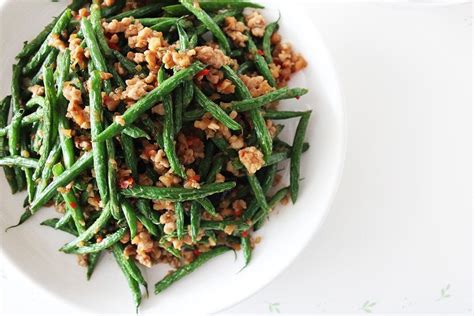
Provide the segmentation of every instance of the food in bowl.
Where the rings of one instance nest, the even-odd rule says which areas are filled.
[[[258,10],[264,7],[252,2],[219,0],[198,2],[190,0],[153,2],[120,0],[94,1],[75,0],[34,39],[24,45],[14,66],[11,93],[0,102],[0,161],[12,192],[28,191],[18,225],[22,224],[42,208],[53,205],[62,216],[44,221],[43,225],[71,234],[74,238],[60,249],[64,253],[77,255],[90,278],[102,253],[112,252],[132,291],[137,309],[142,299],[141,288],[149,289],[138,265],[149,267],[158,263],[170,264],[173,270],[155,285],[155,294],[159,293],[212,258],[230,250],[242,250],[246,265],[250,262],[252,250],[260,238],[251,235],[263,225],[273,207],[291,197],[293,204],[298,198],[300,157],[310,146],[303,141],[312,111],[277,111],[278,100],[300,98],[308,91],[303,88],[287,88],[292,74],[306,67],[306,60],[283,41],[278,33],[278,20],[268,24]],[[277,137],[285,125],[274,123],[291,118],[299,119],[292,146]],[[290,158],[290,185],[282,187],[279,182],[278,163]]]

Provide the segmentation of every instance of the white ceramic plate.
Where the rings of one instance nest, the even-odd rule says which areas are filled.
[[[339,88],[331,58],[318,32],[306,15],[302,2],[262,1],[268,5],[263,14],[270,20],[276,19],[280,10],[282,16],[280,29],[284,39],[292,42],[296,50],[302,52],[310,65],[290,82],[290,86],[308,87],[311,93],[299,99],[282,103],[282,108],[303,109],[314,109],[307,136],[312,148],[303,156],[301,191],[297,204],[277,209],[268,222],[258,233],[263,239],[254,252],[251,264],[239,273],[243,263],[240,252],[237,259],[230,253],[215,259],[196,272],[182,280],[158,296],[151,294],[150,299],[144,299],[141,309],[142,314],[171,313],[176,311],[177,305],[182,313],[198,314],[216,312],[232,305],[248,297],[266,285],[289,265],[294,259],[305,260],[300,252],[318,229],[324,219],[336,190],[342,168],[345,146],[345,123]],[[77,266],[75,257],[62,254],[57,249],[71,238],[64,234],[38,224],[43,220],[57,215],[52,209],[44,209],[22,226],[4,233],[6,227],[16,222],[22,211],[21,207],[24,195],[12,196],[2,174],[0,181],[0,197],[2,204],[0,215],[0,230],[3,254],[25,274],[47,291],[77,306],[79,310],[101,313],[133,312],[132,299],[123,276],[109,254],[104,256],[98,266],[91,281],[86,281],[84,268]],[[11,65],[24,40],[32,38],[49,22],[51,16],[61,11],[65,3],[53,3],[49,0],[0,0],[0,51],[1,95],[5,95],[10,90]],[[144,271],[151,286],[165,274],[169,267],[158,266]],[[295,119],[285,123],[284,137],[290,141],[296,126]]]

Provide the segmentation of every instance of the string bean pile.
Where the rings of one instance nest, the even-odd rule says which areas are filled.
[[[46,206],[54,205],[61,216],[44,221],[43,225],[71,234],[71,241],[59,248],[63,253],[78,255],[90,278],[102,254],[111,252],[128,282],[137,308],[148,285],[139,267],[162,263],[172,265],[173,271],[155,285],[155,294],[159,293],[212,258],[230,250],[242,250],[246,265],[250,263],[252,250],[258,240],[251,235],[262,226],[273,207],[289,198],[295,203],[298,198],[301,154],[310,147],[303,141],[312,111],[277,111],[277,102],[284,99],[298,99],[309,91],[302,88],[288,88],[287,83],[293,74],[307,66],[304,58],[283,41],[278,33],[278,20],[266,25],[264,17],[256,10],[264,7],[255,3],[235,0],[125,1],[75,0],[34,39],[26,43],[13,66],[11,93],[0,102],[0,162],[13,194],[25,190],[27,194],[18,226]],[[274,122],[288,119],[299,119],[292,146],[279,138],[283,126]],[[284,188],[279,184],[278,163],[290,159],[290,184]]]

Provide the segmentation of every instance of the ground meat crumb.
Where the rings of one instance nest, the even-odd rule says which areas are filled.
[[[230,37],[235,45],[239,47],[245,47],[247,43],[245,43],[248,39],[247,35],[243,34],[247,29],[247,28],[243,22],[237,21],[236,17],[230,17],[226,17],[225,20],[225,25],[224,30],[226,34]]]
[[[77,255],[77,261],[79,265],[83,267],[87,267],[88,265],[88,256],[86,255]]]
[[[273,53],[273,62],[275,66],[270,65],[270,68],[274,77],[278,79],[278,86],[285,86],[289,80],[292,74],[298,71],[303,69],[307,66],[307,62],[301,54],[294,52],[291,45],[287,43],[278,43],[275,47]]]
[[[171,170],[159,177],[160,182],[167,187],[171,187],[176,185],[180,183],[181,181],[181,179],[173,173],[172,174]]]
[[[200,61],[217,69],[220,69],[223,65],[227,65],[231,62],[230,58],[223,53],[220,49],[207,46],[199,46],[195,48],[196,54],[196,58]]]
[[[61,39],[60,35],[58,34],[51,34],[48,41],[48,45],[56,48],[60,50],[60,51],[64,51],[67,47],[67,46]]]
[[[88,107],[83,108],[81,107],[82,103],[82,98],[81,91],[72,85],[67,83],[63,87],[62,91],[64,96],[69,102],[66,116],[72,118],[74,122],[80,126],[81,128],[88,129],[90,128],[90,118],[89,114]]]
[[[257,97],[268,93],[272,91],[273,89],[267,81],[268,80],[265,80],[263,76],[255,76],[241,75],[240,77],[244,83],[248,88],[250,92],[253,97]]]
[[[173,211],[168,211],[161,215],[160,218],[160,223],[163,224],[164,224],[164,226],[163,230],[165,234],[169,234],[173,233],[176,229],[176,218]]]
[[[143,96],[154,88],[153,86],[146,83],[144,79],[142,79],[138,76],[134,76],[132,79],[126,80],[126,84],[127,86],[124,92],[123,92],[121,96],[123,100],[132,100],[136,101],[143,97]]]
[[[246,168],[248,170],[249,174],[253,174],[261,168],[262,168],[265,162],[263,158],[263,156],[262,152],[257,149],[256,147],[252,146],[251,147],[247,147],[243,149],[239,150],[238,155],[239,153],[239,159]]]
[[[251,13],[245,16],[245,19],[247,26],[250,30],[253,36],[258,37],[263,37],[265,31],[265,27],[266,23],[264,18],[259,11],[252,11]]]
[[[187,169],[186,172],[187,179],[185,181],[183,186],[184,188],[193,189],[199,189],[200,187],[200,182],[199,184],[200,178],[200,176],[192,169]]]
[[[30,87],[29,86],[28,91],[30,91],[33,95],[34,96],[43,96],[45,92],[44,87],[39,85],[34,85]]]

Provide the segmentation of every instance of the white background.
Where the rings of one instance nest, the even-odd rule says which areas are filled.
[[[220,314],[265,313],[361,313],[365,312],[398,313],[472,313],[472,222],[471,157],[472,135],[471,56],[472,8],[470,3],[460,4],[455,1],[419,1],[340,2],[326,1],[308,2],[308,9],[333,55],[345,100],[348,122],[348,143],[346,164],[340,188],[331,211],[321,230],[294,264],[266,288],[249,299]],[[72,314],[80,313],[36,287],[2,260],[1,270],[1,313]]]

